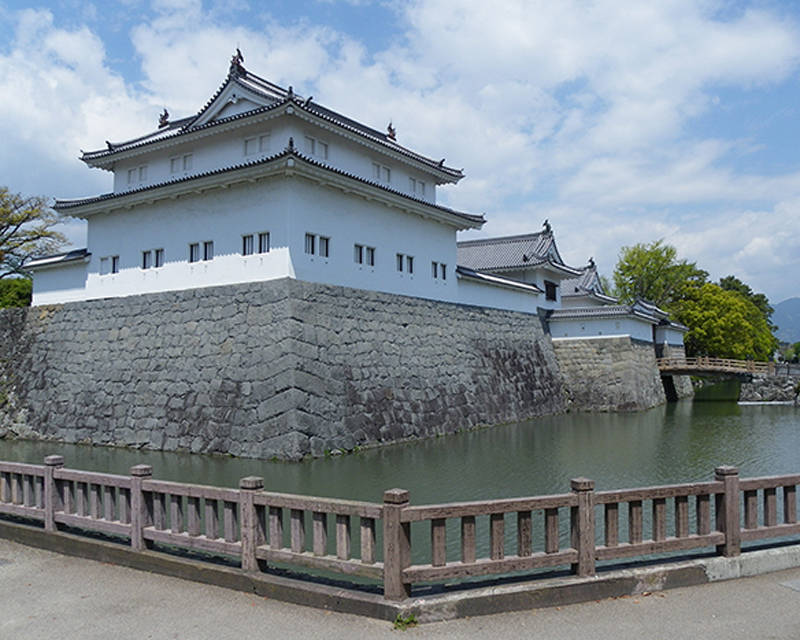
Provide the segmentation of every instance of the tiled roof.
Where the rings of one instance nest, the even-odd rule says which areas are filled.
[[[25,265],[25,269],[33,269],[50,266],[61,265],[70,262],[85,260],[91,255],[86,248],[81,248],[62,253],[37,258],[32,260]]]
[[[293,92],[291,88],[287,90],[241,68],[238,72],[232,71],[214,95],[195,116],[175,121],[155,131],[128,141],[117,143],[107,143],[107,148],[83,153],[81,159],[86,162],[97,162],[123,152],[196,132],[211,127],[265,113],[289,105],[299,111],[333,124],[405,157],[425,165],[451,181],[459,181],[463,176],[463,170],[446,166],[444,160],[435,160],[417,153],[398,144],[389,134],[378,131],[313,102],[310,97],[305,99]],[[202,123],[202,117],[213,105],[222,92],[232,82],[269,100],[269,104],[238,114]]]
[[[465,241],[457,243],[457,261],[459,265],[481,271],[501,272],[532,268],[548,264],[568,273],[578,275],[578,271],[564,264],[558,251],[553,233],[548,226],[544,231],[531,234]]]
[[[278,154],[206,172],[165,181],[151,185],[119,192],[109,193],[87,198],[67,200],[55,200],[54,209],[61,211],[68,211],[85,205],[124,198],[134,194],[156,191],[162,188],[183,183],[188,183],[212,176],[221,175],[262,165],[267,166],[290,156],[326,171],[352,179],[364,184],[368,184],[383,191],[397,195],[414,202],[422,204],[435,210],[461,218],[473,228],[481,226],[485,221],[483,215],[464,213],[439,205],[430,202],[389,187],[381,183],[363,178],[354,174],[340,170],[315,160],[299,152],[293,145]]]
[[[597,273],[596,265],[591,260],[589,265],[580,269],[580,274],[575,278],[566,279],[561,281],[561,298],[594,298],[606,304],[614,304],[618,303],[618,299],[607,294]]]
[[[545,292],[535,284],[522,282],[518,280],[501,276],[500,275],[476,271],[459,265],[456,270],[459,275],[469,278],[496,285],[503,286],[526,291],[530,293],[540,294]]]
[[[636,317],[654,324],[658,324],[660,319],[644,312],[631,306],[623,305],[613,305],[609,306],[558,309],[553,311],[548,317],[548,322],[586,318],[596,319],[600,318],[623,317]]]

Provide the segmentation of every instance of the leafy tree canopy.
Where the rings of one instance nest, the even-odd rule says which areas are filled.
[[[665,244],[663,239],[648,244],[640,243],[630,247],[623,247],[613,274],[614,290],[615,294],[623,303],[630,304],[639,299],[646,300],[668,310],[672,304],[682,298],[687,287],[693,284],[701,284],[707,281],[708,273],[700,269],[693,263],[678,259],[675,247]]]
[[[771,357],[778,344],[763,314],[759,308],[739,292],[727,290],[713,283],[705,283],[685,288],[683,299],[675,305],[674,318],[690,328],[684,340],[688,356],[706,355],[717,357],[766,361]]]
[[[771,318],[774,312],[773,308],[770,304],[768,298],[763,293],[754,293],[749,285],[746,284],[734,276],[731,275],[721,279],[719,284],[722,289],[729,291],[734,291],[743,296],[755,305],[764,316],[772,332],[777,331],[778,327],[771,322]]]
[[[789,363],[796,363],[800,362],[800,341],[792,344],[782,344],[780,350],[781,351],[780,355],[782,360]]]
[[[65,220],[63,216],[54,211],[49,207],[47,199],[40,197],[24,197],[19,194],[13,194],[5,187],[0,187],[0,279],[16,275],[26,275],[25,266],[32,258],[57,252],[66,242],[66,238],[52,227]]]
[[[734,276],[723,278],[718,285],[708,282],[708,273],[692,263],[679,259],[675,248],[659,240],[648,244],[642,243],[621,249],[619,260],[613,274],[614,293],[623,303],[630,304],[639,299],[647,300],[670,312],[674,319],[686,325],[690,330],[684,338],[688,356],[706,355],[725,358],[769,360],[779,344],[773,333],[775,328],[770,321],[773,310],[765,295],[754,293],[750,287]]]
[[[31,302],[32,288],[32,281],[27,278],[6,278],[0,280],[0,308],[17,307],[22,307],[29,306]]]

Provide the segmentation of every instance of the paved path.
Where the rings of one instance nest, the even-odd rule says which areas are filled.
[[[225,589],[56,554],[0,539],[0,640],[35,640],[220,639],[338,639],[463,638],[591,640],[663,639],[790,640],[800,639],[800,568],[752,578],[674,590],[642,597],[629,597],[564,607],[430,624],[402,631],[394,630],[391,623],[299,607]]]

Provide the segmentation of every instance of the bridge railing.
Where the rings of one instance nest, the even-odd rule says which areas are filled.
[[[776,362],[759,362],[751,360],[742,360],[708,357],[702,356],[700,357],[666,357],[657,359],[657,365],[660,371],[702,371],[728,373],[749,373],[775,375],[777,371]]]
[[[266,492],[261,477],[242,478],[238,489],[155,480],[148,465],[133,466],[129,476],[65,469],[62,456],[47,456],[44,466],[0,461],[0,514],[24,518],[52,533],[67,526],[72,534],[92,536],[101,531],[127,543],[134,551],[184,549],[237,558],[245,572],[258,572],[272,562],[382,581],[386,599],[400,601],[410,597],[413,584],[533,571],[538,568],[567,567],[580,577],[597,573],[597,563],[711,547],[724,556],[739,556],[743,543],[800,535],[797,496],[800,474],[740,480],[736,467],[717,467],[714,481],[597,492],[591,479],[572,479],[570,494],[412,506],[408,490],[386,490],[382,504]]]

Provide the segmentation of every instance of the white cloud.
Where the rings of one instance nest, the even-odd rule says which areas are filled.
[[[234,16],[248,7],[244,0],[223,0],[207,5],[198,0],[151,0],[151,13],[118,33],[129,33],[144,77],[136,86],[110,71],[103,41],[87,27],[61,28],[47,10],[16,12],[15,40],[0,58],[0,131],[7,143],[0,168],[17,182],[12,189],[69,196],[91,193],[108,184],[74,160],[79,148],[90,149],[152,129],[163,106],[176,118],[196,112],[223,81],[231,53],[240,46],[248,69],[379,129],[394,121],[401,143],[466,170],[467,177],[459,186],[442,190],[441,202],[467,211],[488,213],[487,234],[518,233],[538,229],[546,217],[554,224],[564,256],[580,264],[593,254],[604,271],[611,272],[620,246],[666,237],[686,258],[751,277],[774,297],[797,295],[797,287],[779,274],[781,261],[796,266],[800,177],[794,170],[742,173],[739,162],[754,146],[770,143],[743,129],[703,136],[689,127],[699,117],[737,106],[726,103],[721,90],[758,91],[785,82],[799,69],[800,29],[788,18],[757,8],[717,13],[726,6],[710,0],[651,0],[645,3],[620,3],[615,0],[501,0],[397,0],[391,4],[406,32],[382,51],[369,53],[355,38],[308,19],[283,23],[276,13],[234,22]],[[25,164],[52,174],[52,181],[18,171]],[[368,10],[361,0],[345,0]]]
[[[88,171],[75,160],[80,148],[91,148],[107,136],[128,136],[141,131],[143,105],[140,97],[134,96],[121,78],[104,68],[105,50],[102,41],[85,27],[70,31],[54,27],[52,14],[48,11],[26,10],[17,14],[16,37],[7,54],[0,57],[0,134],[4,142],[4,152],[0,157],[2,175],[15,177],[13,183],[8,185],[12,190],[42,194],[81,195],[73,192],[73,183],[108,184],[108,177],[83,175]]]

